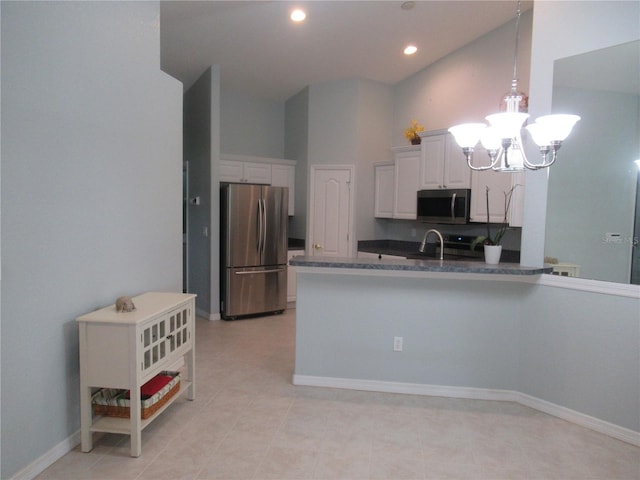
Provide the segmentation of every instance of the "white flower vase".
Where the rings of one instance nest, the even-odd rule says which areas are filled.
[[[500,261],[502,246],[500,245],[484,245],[484,250],[485,262],[486,264],[497,265]]]

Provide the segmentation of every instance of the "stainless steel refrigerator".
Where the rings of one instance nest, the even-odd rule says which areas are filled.
[[[221,191],[221,314],[224,319],[233,319],[244,316],[275,312],[281,312],[286,309],[287,287],[287,252],[288,188],[246,184],[221,184]]]

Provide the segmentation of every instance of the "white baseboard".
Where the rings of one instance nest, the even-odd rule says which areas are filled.
[[[203,318],[210,320],[210,321],[219,320],[221,319],[220,313],[210,313],[201,309],[197,308],[196,309],[196,315]]]
[[[58,460],[71,451],[80,443],[80,430],[78,430],[44,454],[38,458],[33,462],[14,474],[11,478],[11,480],[30,480],[34,478]]]
[[[446,386],[393,382],[298,375],[294,374],[292,381],[294,385],[312,386],[393,393],[486,400],[512,401],[590,429],[636,446],[640,446],[640,433],[538,398],[515,391],[464,387]]]
[[[640,446],[640,433],[573,410],[532,396],[517,392],[518,398],[516,401],[521,404],[587,428],[636,446]]]
[[[293,374],[293,385],[316,386],[334,388],[391,393],[395,393],[458,398],[510,401],[515,401],[515,392],[505,390],[472,388],[468,387],[457,387],[421,384],[381,381],[352,379],[298,375]]]

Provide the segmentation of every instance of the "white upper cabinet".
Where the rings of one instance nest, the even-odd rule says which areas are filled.
[[[393,218],[394,195],[395,189],[394,184],[395,172],[395,168],[394,164],[383,164],[374,166],[375,175],[374,196],[374,217],[379,218]]]
[[[220,160],[220,181],[224,182],[243,183],[266,184],[271,185],[271,165],[266,163],[261,163],[234,161]]]
[[[394,195],[393,218],[415,220],[417,217],[417,192],[419,189],[421,153],[420,147],[398,147],[394,149],[394,160],[395,164],[394,175]]]
[[[279,187],[288,187],[288,215],[293,217],[294,213],[295,182],[295,167],[291,165],[273,164],[271,167],[271,185]]]
[[[442,131],[440,133],[428,134],[422,138],[421,153],[420,178],[419,189],[431,190],[440,189],[454,189],[471,188],[471,171],[468,167],[462,149],[458,146],[450,133]]]
[[[472,171],[472,180],[470,210],[470,222],[487,222],[487,203],[486,188],[489,187],[489,201],[490,223],[502,223],[505,215],[505,196],[513,186],[517,185],[512,195],[509,211],[509,216],[507,220],[510,226],[522,227],[522,218],[524,191],[524,173],[504,173],[487,170],[485,171]]]
[[[220,161],[220,182],[243,183],[262,184],[283,187],[288,187],[289,191],[288,198],[288,215],[294,216],[295,184],[295,161],[286,159],[230,154],[222,154]]]

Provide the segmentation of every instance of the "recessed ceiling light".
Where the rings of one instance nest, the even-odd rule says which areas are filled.
[[[300,9],[296,9],[291,12],[290,19],[295,22],[300,22],[304,21],[306,17],[306,13],[302,10]]]
[[[401,4],[401,8],[404,10],[410,10],[414,8],[415,6],[415,2],[413,1],[406,1]]]
[[[417,47],[413,45],[407,45],[409,46],[405,47],[404,52],[405,55],[411,55],[417,52]]]

